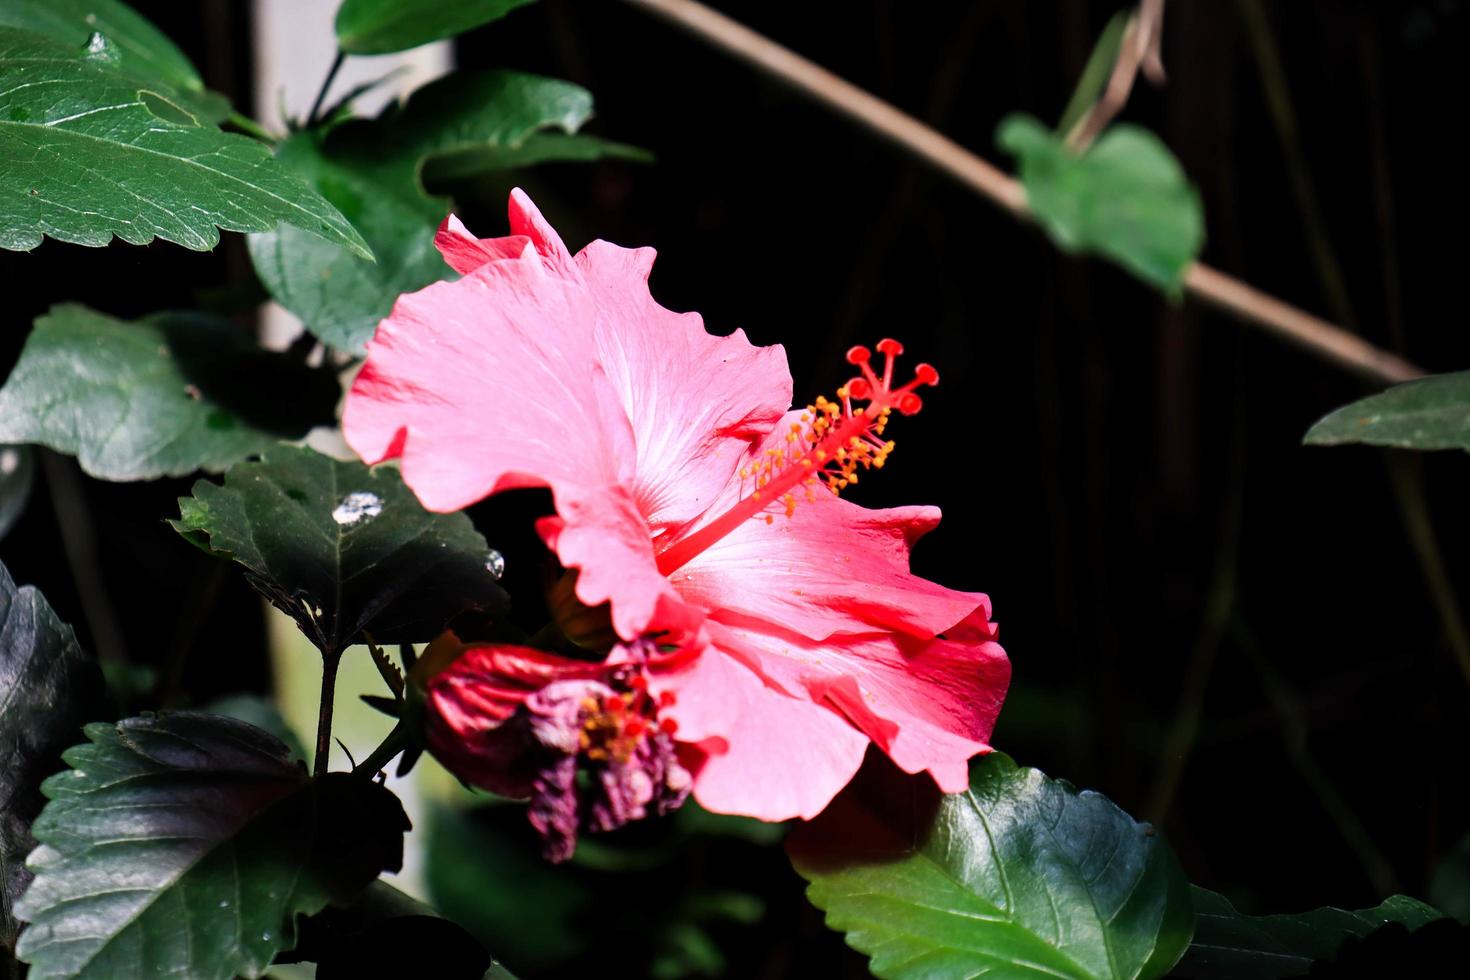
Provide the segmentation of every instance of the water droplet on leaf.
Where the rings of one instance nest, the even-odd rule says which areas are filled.
[[[505,560],[502,554],[496,550],[492,549],[487,554],[485,567],[497,580],[503,577],[505,567]]]
[[[346,496],[332,512],[332,517],[339,525],[351,526],[365,520],[369,520],[379,515],[382,510],[382,499],[373,493],[364,491],[355,491]]]
[[[116,45],[101,32],[92,32],[87,41],[84,48],[84,56],[87,60],[112,65],[116,64],[120,59],[120,53]]]

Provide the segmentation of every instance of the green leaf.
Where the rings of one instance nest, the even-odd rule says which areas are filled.
[[[118,51],[118,68],[134,76],[157,79],[176,89],[203,92],[203,82],[186,56],[160,31],[131,8],[117,0],[0,0],[0,26],[30,31],[47,36],[68,50],[81,50],[93,33],[101,33]]]
[[[84,723],[98,708],[103,683],[96,663],[82,652],[69,625],[62,623],[40,592],[30,586],[17,588],[7,568],[0,562],[0,746],[4,746],[4,764],[0,766],[0,968],[13,950],[18,927],[10,909],[32,879],[23,862],[34,844],[29,826],[42,809],[41,782],[61,767],[62,751],[76,741]]]
[[[454,0],[344,0],[338,12],[335,24],[339,47],[350,54],[381,54],[404,50],[456,35],[501,18],[533,0]]]
[[[31,964],[30,979],[178,976],[201,980],[261,975],[276,953],[296,943],[296,915],[316,913],[330,902],[349,901],[386,870],[399,870],[408,822],[396,797],[374,781],[340,772],[310,780],[301,765],[289,763],[287,747],[268,733],[232,719],[189,712],[86,726],[89,741],[64,753],[71,770],[51,777],[42,787],[50,802],[32,827],[40,846],[28,861],[37,876],[16,909],[28,925],[18,945],[19,958]]]
[[[649,151],[633,146],[602,139],[591,135],[545,132],[531,134],[518,145],[487,145],[460,150],[429,158],[423,168],[423,182],[429,186],[548,163],[585,163],[605,159],[618,159],[639,163],[651,163],[655,157]]]
[[[1183,274],[1204,245],[1204,223],[1200,200],[1173,154],[1147,129],[1122,123],[1111,127],[1080,156],[1066,149],[1061,138],[1030,116],[1012,115],[1003,120],[996,135],[999,146],[1019,159],[1019,174],[1031,209],[1052,240],[1066,252],[1102,254],[1150,284],[1172,295],[1180,291]]]
[[[788,839],[788,851],[798,872],[809,881],[808,898],[827,913],[827,925],[846,933],[847,943],[870,956],[872,973],[886,979],[992,974],[1012,978],[1149,978],[1163,975],[1188,945],[1192,916],[1188,886],[1170,850],[1148,825],[1138,823],[1101,795],[1053,780],[996,752],[973,764],[968,792],[942,797],[927,778],[901,777],[893,768],[870,770],[814,820],[796,829]]]
[[[316,980],[356,980],[363,977],[409,977],[421,974],[427,958],[432,957],[435,980],[480,980],[492,966],[491,956],[466,929],[381,880],[349,906],[324,910],[303,923],[300,941],[289,959],[316,963]]]
[[[1398,923],[1412,930],[1444,917],[1433,908],[1406,896],[1393,896],[1375,908],[1358,911],[1324,908],[1296,915],[1245,916],[1238,912],[1228,900],[1216,893],[1197,887],[1193,889],[1197,921],[1194,938],[1173,975],[1192,980],[1264,980],[1304,975],[1316,961],[1331,958],[1350,937],[1364,937],[1389,923]]]
[[[298,316],[316,336],[340,350],[359,354],[399,295],[453,275],[433,245],[434,232],[451,208],[448,199],[427,195],[419,176],[426,162],[439,155],[478,152],[517,153],[531,138],[551,127],[571,135],[591,116],[592,98],[586,90],[565,82],[514,71],[459,72],[417,90],[405,105],[391,107],[374,120],[357,120],[323,131],[299,132],[278,149],[279,161],[309,182],[360,229],[372,248],[377,262],[368,262],[332,244],[289,227],[251,237],[248,246],[257,272],[275,299]]]
[[[1459,449],[1470,451],[1470,371],[1432,376],[1403,383],[1334,411],[1312,426],[1303,440],[1308,445],[1338,445],[1354,443],[1421,450]]]
[[[435,904],[487,942],[519,970],[537,972],[564,964],[584,950],[595,937],[578,923],[595,920],[596,895],[583,876],[565,869],[549,870],[526,835],[517,833],[525,817],[519,807],[499,805],[479,808],[469,813],[438,806],[430,814],[426,846],[428,887]]]
[[[1436,870],[1430,885],[1430,896],[1438,907],[1446,913],[1464,923],[1470,924],[1470,834],[1466,834]]]
[[[442,631],[455,616],[467,611],[498,613],[508,601],[489,566],[496,558],[465,514],[436,514],[426,511],[391,466],[367,467],[358,461],[341,462],[304,448],[278,444],[259,459],[230,468],[222,486],[199,480],[191,497],[180,498],[181,518],[170,523],[184,536],[206,550],[244,566],[252,585],[296,621],[307,637],[325,653],[337,652],[360,640],[365,630],[381,643],[428,641]]]
[[[16,367],[0,392],[0,442],[38,443],[77,457],[85,472],[108,480],[134,480],[220,470],[281,440],[303,436],[314,423],[331,423],[340,388],[332,373],[308,368],[291,357],[259,348],[245,327],[200,313],[163,313],[128,323],[79,306],[62,304],[38,320]]]
[[[1131,13],[1129,10],[1121,10],[1111,18],[1096,43],[1070,100],[1057,126],[1057,133],[1065,138],[1099,100],[1113,72]]]
[[[368,257],[367,245],[341,215],[305,183],[276,164],[262,143],[206,125],[177,92],[154,80],[121,72],[102,59],[88,59],[35,33],[0,27],[0,247],[24,251],[38,246],[45,235],[71,243],[102,247],[115,235],[131,244],[145,244],[157,237],[200,251],[215,247],[219,230],[267,231],[286,221]]]
[[[4,538],[23,513],[30,497],[34,481],[34,455],[28,446],[0,444],[0,541]]]
[[[300,737],[285,720],[276,704],[268,698],[251,694],[233,694],[209,702],[200,709],[206,713],[232,718],[244,722],[269,733],[287,746],[291,762],[307,759]]]

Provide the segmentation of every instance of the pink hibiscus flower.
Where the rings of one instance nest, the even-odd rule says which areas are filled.
[[[711,810],[775,820],[816,815],[849,780],[873,743],[908,773],[928,772],[945,792],[967,787],[967,760],[984,751],[1009,680],[1009,664],[997,641],[987,596],[950,590],[909,573],[909,549],[940,520],[936,507],[865,509],[836,496],[868,468],[882,466],[894,445],[883,438],[890,413],[919,410],[918,386],[938,382],[935,370],[921,364],[907,385],[893,379],[897,342],[880,342],[881,371],[863,347],[849,353],[860,374],[829,400],[790,412],[792,383],[782,348],[753,346],[739,329],[726,338],[709,335],[697,313],[673,313],[654,302],[646,285],[655,252],[595,241],[573,256],[523,192],[510,195],[511,237],[477,240],[451,215],[435,242],[461,278],[402,296],[378,331],[346,403],[343,427],[348,443],[369,463],[400,457],[404,479],[429,510],[454,511],[502,490],[549,487],[556,510],[537,530],[574,579],[575,597],[587,608],[608,604],[619,643],[605,664],[632,663],[640,690],[649,691],[648,729],[671,737],[699,802]],[[483,737],[469,691],[501,684],[507,675],[484,652],[442,682],[436,710],[461,742]],[[564,663],[526,690],[590,679]],[[440,737],[436,754],[452,756],[453,748]],[[516,701],[523,714],[551,711]],[[587,707],[574,721],[585,726],[595,712]]]

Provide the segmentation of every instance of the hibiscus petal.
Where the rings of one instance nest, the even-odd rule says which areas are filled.
[[[646,283],[656,253],[651,248],[631,249],[595,240],[577,255],[576,261],[602,315],[597,336],[598,357],[632,424],[637,455],[635,493],[640,508],[655,532],[693,520],[711,505],[752,450],[767,437],[791,404],[792,382],[782,346],[754,347],[740,329],[725,338],[708,334],[698,313],[674,313],[655,302]]]
[[[930,506],[869,510],[836,497],[824,488],[812,488],[813,500],[798,499],[793,515],[776,514],[771,524],[758,517],[745,523],[671,575],[677,591],[692,603],[738,616],[766,620],[820,641],[836,633],[864,633],[879,629],[898,630],[928,638],[960,622],[986,600],[984,594],[955,591],[909,573],[909,551],[914,541],[938,524],[940,511]]]
[[[459,281],[439,283],[400,298],[368,346],[368,360],[352,385],[344,410],[343,431],[350,446],[370,464],[402,454],[404,479],[429,510],[454,511],[505,488],[570,484],[614,486],[631,477],[632,433],[620,405],[597,364],[593,342],[596,311],[586,290],[546,272],[536,257],[527,255],[483,264]]]
[[[457,273],[468,274],[487,262],[521,257],[531,245],[530,238],[521,235],[487,239],[476,239],[455,215],[451,214],[444,219],[435,235],[434,244],[445,260]]]
[[[988,602],[941,638],[927,640],[887,633],[835,637],[820,642],[752,620],[735,625],[713,620],[707,626],[713,646],[749,664],[769,682],[787,691],[804,690],[811,699],[840,711],[907,772],[929,771],[943,791],[956,792],[968,785],[967,760],[989,748],[988,742],[1009,683],[1010,665],[988,621]]]
[[[580,569],[576,584],[577,599],[590,608],[610,601],[614,630],[627,641],[636,639],[654,627],[682,636],[695,634],[703,618],[701,611],[684,603],[657,568],[648,529],[627,490],[617,486],[592,488],[569,484],[556,487],[553,492],[557,516],[538,521],[538,532],[566,567]]]
[[[693,668],[663,683],[677,692],[677,702],[663,713],[679,722],[678,740],[691,744],[695,751],[684,755],[685,764],[695,769],[693,794],[701,806],[714,812],[744,815],[768,821],[814,817],[847,784],[860,766],[869,740],[840,715],[807,699],[791,697],[771,687],[745,667],[712,648],[707,649]]]

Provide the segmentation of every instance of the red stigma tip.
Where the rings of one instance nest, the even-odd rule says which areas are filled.
[[[896,356],[902,355],[904,351],[903,345],[899,342],[891,338],[886,338],[881,340],[875,345],[877,350],[885,355]]]
[[[913,415],[920,411],[922,407],[922,399],[917,395],[912,392],[904,392],[897,398],[895,407],[904,415]]]
[[[849,380],[846,387],[849,398],[862,400],[872,397],[872,389],[868,382],[862,378],[854,378]]]
[[[915,379],[920,384],[933,386],[938,384],[939,379],[939,375],[936,369],[931,365],[927,363],[920,363],[915,370]]]
[[[659,728],[666,734],[672,736],[678,731],[678,724],[675,719],[666,717],[659,720]]]
[[[859,345],[849,349],[846,356],[848,362],[855,365],[868,362],[871,358],[871,353],[866,347]]]
[[[670,690],[665,690],[658,695],[658,707],[669,707],[676,703],[676,693]]]

